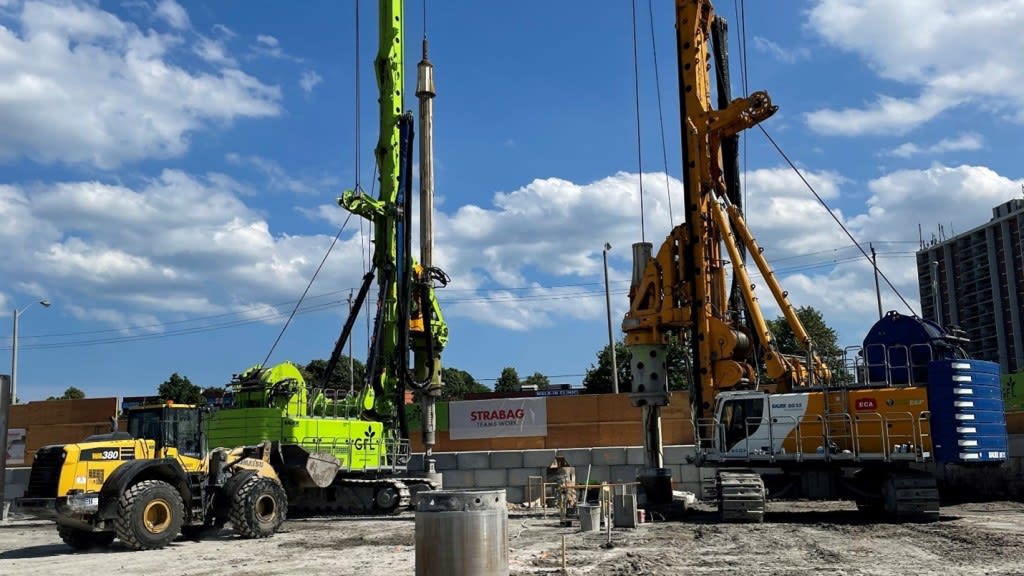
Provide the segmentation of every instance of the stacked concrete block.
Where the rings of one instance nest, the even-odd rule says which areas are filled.
[[[691,445],[678,445],[674,446],[665,446],[663,452],[663,460],[666,465],[680,465],[690,463],[695,456],[695,447]]]
[[[28,485],[31,469],[27,467],[21,467],[17,468],[7,468],[4,474],[5,482],[4,501],[11,501],[23,495]]]
[[[574,448],[558,450],[557,456],[565,458],[571,466],[575,467],[577,479],[581,481],[581,476],[584,472],[583,468],[592,463],[591,456],[591,448]]]
[[[626,464],[626,465],[611,466],[609,470],[609,482],[616,483],[622,483],[635,482],[637,477],[639,466]]]
[[[463,470],[489,469],[491,466],[489,452],[463,452],[457,454],[457,469]]]
[[[436,470],[440,471],[453,470],[459,470],[457,458],[457,453],[434,453]]]
[[[415,453],[410,455],[408,466],[408,470],[424,470],[423,460],[424,462],[424,455],[421,453]]]
[[[547,468],[555,458],[558,451],[554,449],[534,449],[522,451],[523,459],[523,466],[529,468]]]
[[[444,489],[449,490],[476,488],[476,477],[473,470],[447,470],[442,472],[442,480]]]
[[[506,488],[509,502],[525,502],[528,497],[527,486],[531,475],[545,481],[550,464],[558,457],[564,458],[575,470],[577,483],[634,483],[644,461],[641,447],[600,447],[595,448],[539,449],[489,451],[435,454],[437,470],[443,473],[445,489]],[[699,478],[696,467],[686,461],[694,455],[693,446],[668,446],[665,450],[665,460],[678,489],[699,492]],[[539,485],[535,479],[532,498],[539,497]],[[422,457],[418,454],[413,462],[418,465]]]
[[[577,484],[583,484],[587,483],[592,484],[610,481],[610,466],[596,465],[589,465],[576,468],[576,476]]]
[[[509,469],[520,468],[524,466],[523,461],[523,453],[519,451],[496,451],[490,453],[490,467],[493,469]]]
[[[508,480],[508,485],[513,486],[526,486],[530,481],[531,476],[544,478],[546,473],[546,468],[515,468],[507,470]],[[534,484],[538,483],[535,477],[533,480]]]
[[[626,447],[596,447],[591,449],[591,460],[592,464],[606,466],[619,466],[627,463]]]
[[[473,471],[475,479],[475,486],[481,488],[497,488],[509,486],[507,469],[503,468],[495,468],[493,469],[477,469]]]

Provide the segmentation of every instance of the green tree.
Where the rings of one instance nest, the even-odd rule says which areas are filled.
[[[813,344],[815,353],[826,362],[832,370],[833,374],[841,378],[845,371],[842,358],[843,351],[837,344],[838,339],[836,331],[825,322],[821,312],[810,306],[802,306],[795,310],[796,314]],[[802,343],[798,342],[794,333],[783,315],[768,321],[769,328],[774,336],[780,352],[804,357],[806,353]]]
[[[309,386],[322,386],[326,388],[343,389],[348,390],[350,382],[354,382],[354,389],[360,390],[365,379],[366,367],[359,359],[352,359],[352,372],[355,378],[350,381],[349,362],[348,355],[342,355],[331,376],[324,385],[323,377],[327,367],[328,360],[320,359],[315,359],[300,368],[304,378]]]
[[[473,393],[490,392],[489,388],[475,380],[471,374],[463,370],[451,367],[444,367],[441,373],[443,385],[442,392],[442,398],[446,400],[462,400],[468,393]]]
[[[217,386],[211,386],[202,389],[201,393],[204,398],[224,398],[229,392],[226,388]]]
[[[518,391],[520,388],[520,381],[516,369],[512,367],[505,367],[502,371],[500,376],[497,381],[494,388],[494,392],[507,392]]]
[[[668,351],[667,364],[670,390],[688,390],[691,378],[689,359],[691,355],[689,348],[684,346],[679,338],[671,334],[668,339]],[[613,390],[610,347],[606,345],[597,354],[597,364],[590,367],[584,376],[583,384],[588,393],[611,393]],[[629,393],[632,387],[632,375],[630,367],[632,358],[631,351],[623,341],[617,341],[615,345],[618,376],[620,393]]]
[[[613,387],[611,363],[611,347],[607,344],[597,354],[597,365],[591,365],[584,376],[583,385],[588,393],[613,393]],[[629,392],[631,385],[630,360],[632,355],[623,341],[615,342],[616,364],[620,392]]]
[[[76,387],[72,386],[67,388],[61,396],[57,397],[52,396],[47,398],[47,400],[79,399],[82,399],[86,397],[85,393],[81,390]]]
[[[188,377],[182,377],[176,371],[164,382],[159,386],[158,393],[161,399],[166,400],[171,400],[176,403],[187,404],[201,404],[206,403],[199,386],[192,384]]]
[[[528,385],[535,386],[537,390],[547,390],[550,385],[550,381],[548,377],[539,372],[535,372],[524,380],[523,384]]]

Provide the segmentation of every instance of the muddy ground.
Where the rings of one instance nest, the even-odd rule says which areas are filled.
[[[561,574],[561,536],[567,536],[567,574],[614,575],[739,574],[743,576],[809,574],[876,575],[1024,575],[1024,504],[1008,502],[944,506],[940,522],[920,525],[867,522],[849,503],[772,503],[763,525],[730,525],[717,523],[709,512],[692,512],[686,521],[647,523],[634,530],[616,529],[611,534],[612,546],[607,548],[605,532],[582,534],[577,528],[561,528],[555,516],[511,511],[509,519],[510,572],[514,575]],[[135,575],[320,574],[372,576],[413,574],[415,565],[414,512],[386,519],[322,518],[288,520],[280,533],[268,540],[240,540],[227,529],[198,542],[180,539],[164,550],[133,553],[116,542],[109,550],[73,553],[60,541],[52,524],[18,519],[0,524],[0,574],[24,576],[127,574]]]

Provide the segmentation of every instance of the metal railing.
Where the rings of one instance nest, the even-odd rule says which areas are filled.
[[[730,455],[725,445],[726,425],[713,418],[693,420],[696,447],[704,459],[721,461],[774,462],[778,460],[826,460],[880,461],[907,460],[922,462],[931,460],[930,450],[926,450],[931,439],[929,420],[930,412],[922,412],[916,417],[910,412],[883,414],[876,412],[853,415],[845,412],[825,415],[807,415],[800,418],[785,416],[747,418],[744,424],[744,438],[736,444],[742,443],[743,450]],[[873,438],[881,448],[880,452],[866,450],[865,446]],[[815,438],[820,439],[812,452],[804,449],[805,444]],[[768,433],[757,438],[751,438],[752,434],[764,430]],[[894,434],[889,430],[902,428],[907,431]],[[783,437],[778,431],[779,427],[787,430]]]
[[[854,351],[854,367],[862,369],[864,382],[869,386],[889,386],[904,387],[925,384],[925,379],[917,378],[916,374],[920,372],[927,373],[928,364],[934,359],[932,347],[927,344],[920,343],[909,346],[900,344],[888,346],[881,344],[873,344],[862,350],[857,347],[848,347],[844,352],[844,357],[847,351]],[[883,375],[883,380],[871,381],[871,371],[877,372],[881,371]],[[881,356],[881,361],[872,362],[868,360],[873,356]],[[906,378],[897,378],[893,375],[901,376]]]
[[[388,438],[370,440],[360,439],[358,443],[349,438],[336,438],[304,437],[298,444],[309,453],[324,452],[334,455],[340,461],[340,469],[347,472],[358,471],[389,471],[394,472],[406,470],[411,456],[411,447],[408,439]]]

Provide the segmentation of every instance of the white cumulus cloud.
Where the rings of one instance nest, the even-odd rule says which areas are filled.
[[[178,157],[188,149],[190,136],[214,123],[221,124],[239,119],[274,116],[280,113],[281,90],[233,67],[216,73],[190,71],[174,63],[174,53],[181,48],[181,39],[136,26],[88,2],[53,3],[29,1],[8,27],[0,28],[0,161],[27,157],[38,162],[84,164],[109,169],[137,159]],[[228,56],[213,49],[206,56],[228,64]]]
[[[984,141],[980,135],[973,133],[966,133],[953,138],[944,138],[933,144],[926,146],[921,146],[912,142],[906,142],[895,148],[884,152],[886,155],[904,158],[922,155],[936,155],[959,151],[973,151],[983,149]]]
[[[173,0],[160,0],[156,7],[156,15],[167,22],[172,27],[179,30],[186,30],[190,28],[190,19],[185,9],[179,4]]]
[[[323,78],[315,71],[308,70],[303,72],[300,78],[300,85],[303,90],[308,93],[312,92],[313,89],[323,81]]]
[[[846,135],[904,133],[956,106],[973,105],[1000,111],[1019,122],[1024,120],[1024,69],[1019,64],[1020,55],[1024,53],[1024,9],[1019,0],[981,0],[970,2],[915,0],[815,0],[808,14],[807,27],[832,45],[857,55],[881,78],[906,85],[914,96],[879,94],[876,100],[862,106],[838,110],[824,109],[812,112],[807,117],[808,126],[820,133]]]

